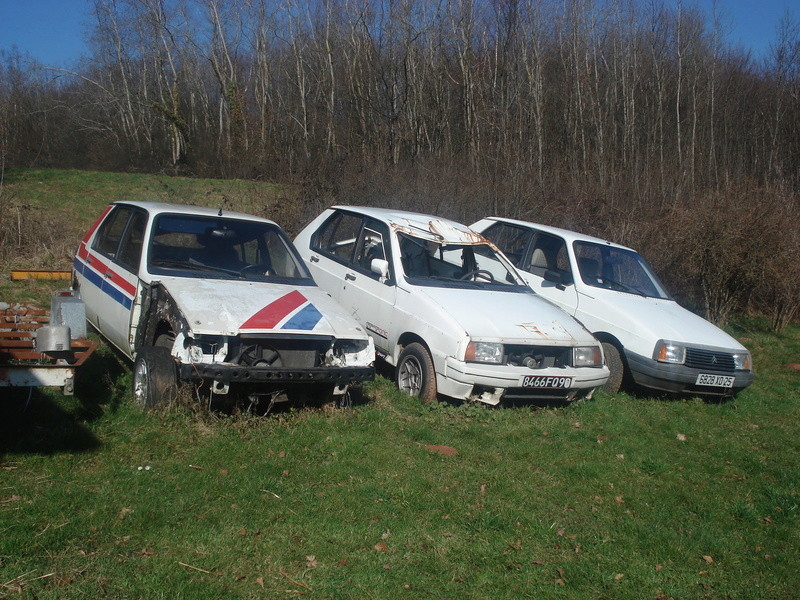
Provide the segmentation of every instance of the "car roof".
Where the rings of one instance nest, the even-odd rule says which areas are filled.
[[[255,221],[277,225],[274,221],[253,215],[220,208],[205,207],[193,205],[144,201],[124,201],[112,202],[116,205],[127,205],[139,207],[146,210],[153,215],[164,213],[176,213],[188,215],[210,216]]]
[[[590,242],[636,252],[632,248],[600,238],[561,228],[520,220],[503,217],[491,216],[493,217],[486,217],[486,220],[509,223],[523,227],[533,227],[543,232],[548,233],[562,237],[570,244],[575,241]]]
[[[481,244],[490,243],[484,236],[465,225],[451,220],[421,213],[391,209],[359,206],[337,205],[330,208],[334,210],[342,210],[354,212],[374,218],[387,224],[396,231],[442,243],[465,244]]]

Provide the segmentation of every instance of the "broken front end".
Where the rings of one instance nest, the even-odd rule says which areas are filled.
[[[302,303],[297,290],[279,297],[273,303],[285,302],[290,295],[298,306],[283,319],[288,325],[265,330],[263,313],[256,319],[250,318],[236,328],[230,327],[229,310],[217,311],[187,310],[185,301],[177,287],[170,293],[163,284],[155,283],[143,295],[140,324],[136,333],[136,348],[153,345],[167,347],[177,364],[177,375],[181,381],[192,382],[198,391],[207,390],[213,395],[224,396],[233,393],[258,401],[265,398],[271,402],[297,399],[323,400],[332,396],[345,396],[351,386],[373,378],[375,350],[372,340],[363,332],[351,327],[342,327],[333,316],[322,319],[323,311],[330,314],[332,308],[325,306],[325,298],[315,297],[313,304],[304,297],[312,295],[310,289],[305,289]],[[308,310],[308,306],[320,306],[311,318],[293,316]],[[237,290],[227,290],[232,293],[227,307],[236,306]],[[296,327],[310,327],[310,332],[299,331]],[[210,305],[222,306],[221,298]],[[250,314],[251,308],[240,314]],[[293,317],[294,322],[284,320]]]
[[[227,394],[231,385],[248,390],[248,395],[257,394],[272,395],[276,392],[296,388],[328,390],[335,395],[344,394],[350,386],[373,378],[374,347],[371,340],[339,340],[329,336],[271,335],[245,335],[229,336],[205,335],[189,336],[180,334],[176,337],[172,352],[179,360],[179,379],[208,383],[215,394]]]

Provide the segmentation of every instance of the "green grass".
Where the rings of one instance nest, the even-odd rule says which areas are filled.
[[[75,398],[38,394],[26,414],[13,412],[25,398],[7,398],[0,481],[0,596],[31,598],[387,598],[788,598],[796,595],[800,554],[800,446],[797,372],[785,366],[800,356],[800,329],[796,325],[779,336],[763,333],[760,321],[747,321],[740,332],[754,352],[759,380],[734,401],[667,400],[619,394],[560,408],[521,407],[495,410],[477,406],[423,406],[398,394],[384,378],[367,387],[366,402],[349,411],[295,409],[263,418],[213,415],[190,405],[146,415],[131,407],[127,366],[105,347],[85,366]],[[447,445],[458,451],[453,457],[432,452],[427,445]]]

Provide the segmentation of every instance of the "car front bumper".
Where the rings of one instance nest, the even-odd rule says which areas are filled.
[[[634,353],[626,352],[625,357],[633,379],[636,384],[643,387],[674,393],[721,397],[732,396],[751,384],[754,380],[755,376],[752,371],[731,371],[720,372],[687,367],[683,365],[662,363]],[[707,373],[734,377],[733,387],[700,386],[695,384],[700,373]]]
[[[567,401],[589,396],[594,389],[605,384],[610,372],[606,367],[532,369],[507,365],[491,365],[476,363],[468,363],[447,357],[445,361],[443,374],[437,373],[437,384],[440,393],[454,398],[475,400],[495,405],[502,400],[534,400],[538,399]],[[569,387],[525,387],[522,380],[527,376],[537,376],[557,379],[567,377],[571,379]]]
[[[251,367],[221,363],[215,364],[197,363],[179,364],[179,375],[182,380],[210,380],[226,384],[263,384],[268,383],[284,385],[291,384],[316,384],[351,385],[373,379],[374,375],[374,366],[346,367],[275,368]]]

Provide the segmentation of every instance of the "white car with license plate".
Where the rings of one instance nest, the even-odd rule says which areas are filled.
[[[598,341],[568,314],[533,294],[513,267],[486,239],[458,223],[421,214],[377,208],[334,206],[315,218],[295,239],[295,244],[318,282],[370,332],[379,356],[395,367],[398,388],[428,403],[440,395],[497,405],[501,400],[522,399],[572,400],[588,396],[609,377]]]
[[[626,381],[642,387],[671,392],[713,396],[730,396],[751,384],[754,378],[750,354],[741,343],[703,318],[683,308],[672,298],[644,259],[632,249],[600,239],[567,230],[507,218],[489,217],[471,226],[493,241],[515,265],[532,289],[576,317],[602,342],[611,373],[606,389],[615,393]]]
[[[223,397],[233,390],[255,402],[266,400],[270,402],[331,394],[345,399],[349,386],[373,377],[374,345],[364,329],[316,284],[283,230],[272,221],[244,214],[191,206],[141,202],[118,202],[109,206],[82,240],[74,260],[74,285],[85,304],[88,322],[124,354],[135,361],[133,377],[134,397],[145,406],[157,404],[174,391],[178,381],[192,381],[199,392]]]

